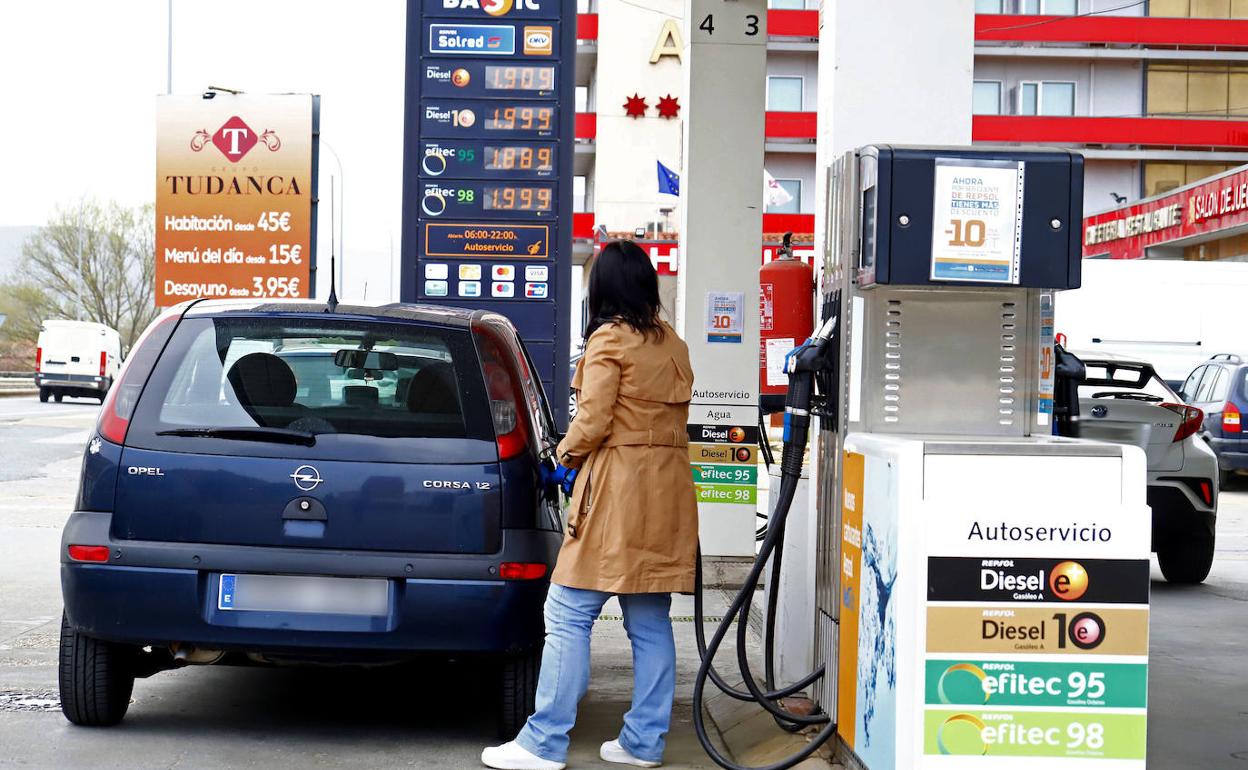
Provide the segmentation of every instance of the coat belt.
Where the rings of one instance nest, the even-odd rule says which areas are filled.
[[[684,447],[688,445],[688,437],[686,433],[673,429],[665,430],[645,430],[612,432],[602,445],[607,447],[626,446],[657,446]]]

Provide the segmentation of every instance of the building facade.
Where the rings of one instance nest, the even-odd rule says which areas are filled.
[[[1088,215],[1161,194],[1248,162],[1248,0],[975,0],[974,97],[968,106],[975,143],[1056,145],[1079,150],[1086,158],[1085,211]],[[637,237],[650,251],[662,276],[665,303],[674,306],[679,198],[660,192],[656,163],[680,175],[684,95],[680,56],[684,43],[683,0],[580,0],[577,63],[578,92],[576,237],[578,265],[592,259],[596,244],[609,237]],[[767,20],[768,41],[765,170],[773,181],[760,238],[760,264],[774,254],[783,231],[793,231],[799,256],[812,255],[816,193],[815,140],[820,0],[772,0]]]

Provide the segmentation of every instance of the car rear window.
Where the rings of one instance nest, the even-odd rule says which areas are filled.
[[[1079,398],[1102,398],[1135,399],[1156,402],[1176,402],[1180,399],[1156,374],[1148,373],[1137,365],[1091,361],[1085,362],[1087,378],[1101,382],[1079,386]]]
[[[400,443],[417,440],[466,440],[493,443],[493,429],[475,350],[468,330],[333,317],[320,318],[227,316],[186,318],[179,325],[142,394],[127,443],[154,448],[216,452],[237,451],[244,442],[261,455],[275,449],[289,455],[292,445],[308,456],[366,459],[377,452],[360,448],[389,441],[385,454],[392,456]],[[431,447],[427,441],[409,451]]]

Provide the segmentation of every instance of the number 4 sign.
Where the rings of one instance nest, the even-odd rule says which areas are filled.
[[[706,306],[705,329],[708,343],[741,343],[743,335],[744,292],[712,292],[706,293]]]

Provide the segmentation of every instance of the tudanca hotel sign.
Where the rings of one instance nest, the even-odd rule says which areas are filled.
[[[1198,183],[1118,209],[1087,217],[1084,222],[1084,257],[1107,257],[1121,259],[1143,258],[1147,248],[1195,237],[1248,227],[1248,165]]]

